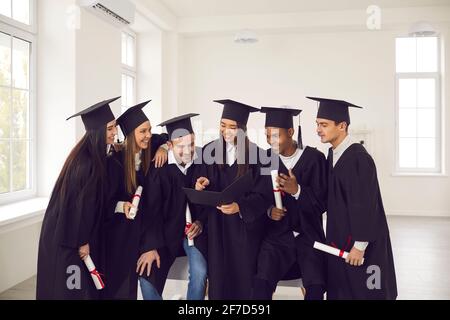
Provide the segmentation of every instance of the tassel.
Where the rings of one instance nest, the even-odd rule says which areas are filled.
[[[299,148],[303,150],[303,145],[301,131],[301,127],[299,124],[298,128],[298,132],[297,143]]]

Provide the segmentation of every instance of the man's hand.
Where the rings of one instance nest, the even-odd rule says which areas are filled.
[[[156,249],[144,253],[141,255],[137,262],[137,266],[136,273],[140,273],[139,274],[141,277],[144,272],[146,268],[147,270],[147,276],[150,276],[152,265],[152,263],[156,260],[157,267],[160,268],[160,257]]]
[[[196,220],[194,223],[192,223],[186,235],[191,240],[195,238],[201,234],[203,229],[202,224],[200,221]]]
[[[279,186],[279,189],[283,191],[292,195],[295,195],[298,191],[298,183],[296,178],[292,171],[293,170],[289,170],[289,176],[288,176],[284,174],[280,174],[277,178],[277,182]]]
[[[278,221],[282,220],[286,214],[287,211],[286,208],[283,207],[283,209],[279,209],[275,207],[274,206],[271,210],[270,218],[273,220]]]
[[[79,248],[79,252],[78,252],[81,259],[84,260],[85,260],[85,259],[90,253],[90,249],[89,244],[85,244],[87,245],[84,245]]]
[[[124,202],[123,206],[123,210],[125,215],[127,219],[133,220],[133,219],[130,215],[130,209],[134,207],[136,207],[129,202]]]
[[[365,251],[361,251],[353,247],[349,253],[346,259],[346,263],[348,263],[353,266],[360,266],[363,264],[362,262],[364,255]]]
[[[230,215],[235,214],[239,212],[240,212],[240,210],[239,205],[235,202],[231,203],[233,204],[224,205],[216,207],[219,210],[224,214]]]
[[[155,167],[158,168],[162,167],[167,161],[168,157],[168,151],[165,149],[161,147],[159,147],[155,155],[153,160],[155,161]]]
[[[210,183],[208,179],[205,177],[201,177],[197,179],[195,186],[195,190],[200,191],[204,190]]]

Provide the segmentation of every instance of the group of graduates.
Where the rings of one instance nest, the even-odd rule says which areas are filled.
[[[219,138],[201,147],[196,146],[191,118],[199,115],[190,113],[166,121],[158,125],[166,128],[167,134],[152,134],[152,125],[143,110],[150,100],[131,107],[116,119],[109,105],[120,97],[100,102],[70,117],[80,116],[87,131],[70,153],[55,184],[43,221],[39,245],[37,281],[37,299],[137,299],[138,282],[145,300],[160,300],[171,267],[178,256],[187,255],[189,265],[188,300],[203,300],[206,294],[210,300],[271,299],[280,280],[301,278],[305,300],[336,299],[395,299],[397,295],[395,272],[388,227],[380,193],[374,161],[362,144],[353,142],[347,130],[350,124],[349,107],[358,107],[346,101],[308,97],[319,102],[317,118],[317,132],[322,142],[331,144],[327,158],[314,147],[303,146],[300,127],[295,141],[294,119],[302,110],[283,107],[257,108],[232,100],[214,100],[223,106]],[[183,188],[191,188],[204,195],[210,192],[220,192],[248,174],[251,180],[251,188],[233,197],[233,201],[213,206],[190,202]],[[247,121],[253,112],[265,113],[265,129],[269,150],[261,149],[247,138]],[[316,241],[349,252],[346,259],[319,251],[312,246]],[[275,206],[274,195],[277,191],[282,194],[283,208]],[[121,144],[115,141],[118,124],[125,138]],[[102,290],[96,288],[92,276],[101,278]],[[91,271],[84,264],[90,258],[97,268]],[[274,186],[270,172],[274,169],[279,171]],[[368,266],[375,266],[379,274],[371,274]],[[323,213],[327,213],[325,237],[323,222]],[[137,187],[142,187],[142,194],[136,194]]]

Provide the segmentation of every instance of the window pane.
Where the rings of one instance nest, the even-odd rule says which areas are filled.
[[[435,106],[436,89],[435,86],[435,79],[417,79],[417,107],[422,108],[434,108]]]
[[[11,82],[11,36],[0,32],[0,85],[10,86]]]
[[[418,125],[417,130],[417,136],[420,137],[425,137],[429,138],[431,137],[435,137],[436,128],[435,126],[436,122],[435,115],[435,110],[433,109],[418,109],[417,120]]]
[[[396,72],[416,72],[416,38],[396,38]]]
[[[436,72],[437,70],[438,44],[437,37],[417,37],[417,72]]]
[[[26,24],[30,24],[30,18],[29,20],[30,12],[30,0],[13,0],[13,9],[12,11],[13,15],[13,19],[14,19],[21,22]]]
[[[0,88],[0,138],[9,138],[10,136],[10,129],[11,109],[11,100],[10,89],[6,88]]]
[[[399,112],[399,136],[402,137],[416,137],[417,132],[416,131],[416,118],[417,112],[416,114],[416,109],[401,109]]]
[[[399,141],[399,166],[402,168],[415,168],[416,166],[416,139],[414,138],[400,138]]]
[[[13,41],[13,86],[17,88],[21,88],[28,89],[29,85],[29,64],[30,50],[30,46],[29,42],[24,41],[20,39],[14,38]]]
[[[418,141],[418,167],[423,168],[433,168],[436,166],[435,159],[436,154],[435,151],[435,139],[433,138],[419,138]]]
[[[134,65],[134,48],[135,44],[134,43],[134,39],[132,36],[128,36],[127,39],[127,65],[131,66],[132,68]]]
[[[29,121],[28,123],[29,107],[29,95],[27,91],[13,89],[13,107],[12,126],[13,124],[12,131],[12,137],[14,138],[29,139],[28,131],[28,127]]]
[[[416,79],[399,79],[399,107],[402,108],[415,108],[417,105],[417,99],[416,101],[417,93],[417,83]]]
[[[121,104],[122,106],[126,106],[127,100],[127,89],[126,91],[127,82],[126,75],[122,75],[122,84],[121,88],[122,90],[121,100]]]
[[[131,106],[135,104],[134,101],[134,78],[130,76],[127,76],[127,106]]]
[[[0,141],[0,193],[4,193],[9,192],[10,178],[10,143],[7,141]]]
[[[8,17],[11,17],[11,0],[1,0],[0,3],[0,14],[4,15]]]
[[[13,174],[12,187],[13,191],[17,191],[27,189],[29,186],[28,175],[29,177],[27,165],[29,162],[29,150],[28,145],[29,145],[28,141],[15,141],[12,145],[12,160],[13,166],[12,170]]]
[[[124,33],[122,33],[122,42],[121,46],[122,50],[122,64],[126,64],[127,62],[127,35]]]

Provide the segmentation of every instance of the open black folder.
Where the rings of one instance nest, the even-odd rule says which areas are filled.
[[[234,202],[239,200],[239,198],[252,189],[253,183],[252,174],[250,170],[247,173],[236,180],[221,192],[209,191],[198,191],[194,189],[188,188],[183,188],[183,189],[191,203],[212,206],[216,207]]]

